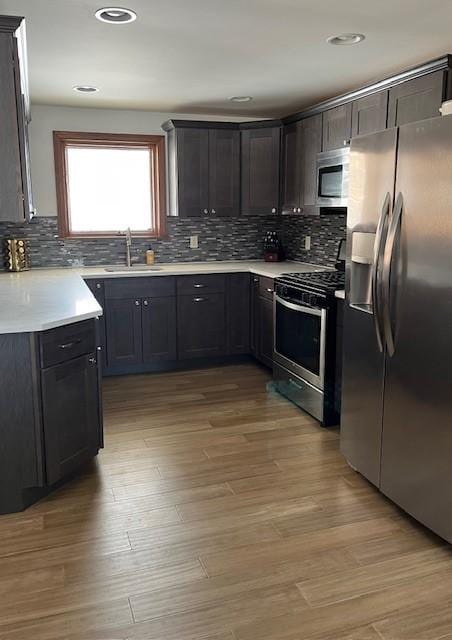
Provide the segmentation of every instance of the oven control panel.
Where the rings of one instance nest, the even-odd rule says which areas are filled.
[[[327,301],[326,296],[320,293],[315,293],[299,289],[299,288],[278,283],[276,283],[275,293],[280,298],[288,302],[292,302],[294,304],[302,305],[314,308],[323,308],[327,306]]]

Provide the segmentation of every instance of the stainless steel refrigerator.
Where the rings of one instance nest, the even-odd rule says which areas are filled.
[[[341,429],[341,449],[349,463],[407,512],[448,541],[452,543],[452,115],[419,122],[353,139],[351,146],[349,200],[347,223],[346,299],[344,325],[344,360]]]

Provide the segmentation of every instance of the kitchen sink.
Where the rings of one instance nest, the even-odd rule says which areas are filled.
[[[124,273],[131,272],[141,272],[156,271],[160,271],[163,269],[157,266],[139,265],[134,265],[132,266],[127,266],[109,267],[104,269],[104,271],[112,273],[117,272],[119,273],[124,272]]]

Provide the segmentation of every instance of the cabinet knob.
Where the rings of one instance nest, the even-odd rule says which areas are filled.
[[[96,286],[97,289],[101,289],[102,285],[99,283],[97,283]]]
[[[302,209],[299,207],[298,206],[297,212],[300,213],[302,212]]]
[[[253,282],[256,283],[260,282],[259,281],[259,280],[256,276],[254,279],[253,277]]]
[[[271,212],[274,213],[276,213],[277,209],[275,208],[276,207],[272,208]]]
[[[143,303],[144,306],[148,306],[149,303],[148,300],[144,300]]]
[[[209,212],[208,209],[204,208],[206,209],[203,209],[203,213],[206,214],[210,213]]]
[[[139,300],[135,300],[135,304],[136,306],[140,306],[140,301]]]
[[[91,364],[96,364],[97,362],[96,358],[94,357],[89,357],[88,362]]]
[[[297,212],[297,208],[295,206],[293,209],[293,213],[296,213]]]
[[[267,292],[268,292],[273,294],[274,292],[275,291],[271,288],[267,288]]]
[[[216,214],[216,210],[214,209],[212,209],[211,212],[212,214]]]

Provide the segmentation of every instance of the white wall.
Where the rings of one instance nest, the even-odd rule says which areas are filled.
[[[117,133],[162,134],[161,124],[169,119],[206,120],[221,120],[237,122],[254,119],[250,118],[187,115],[140,111],[136,111],[32,105],[32,121],[30,127],[31,166],[34,204],[37,210],[38,215],[55,216],[57,211],[56,198],[52,131],[56,130]]]

